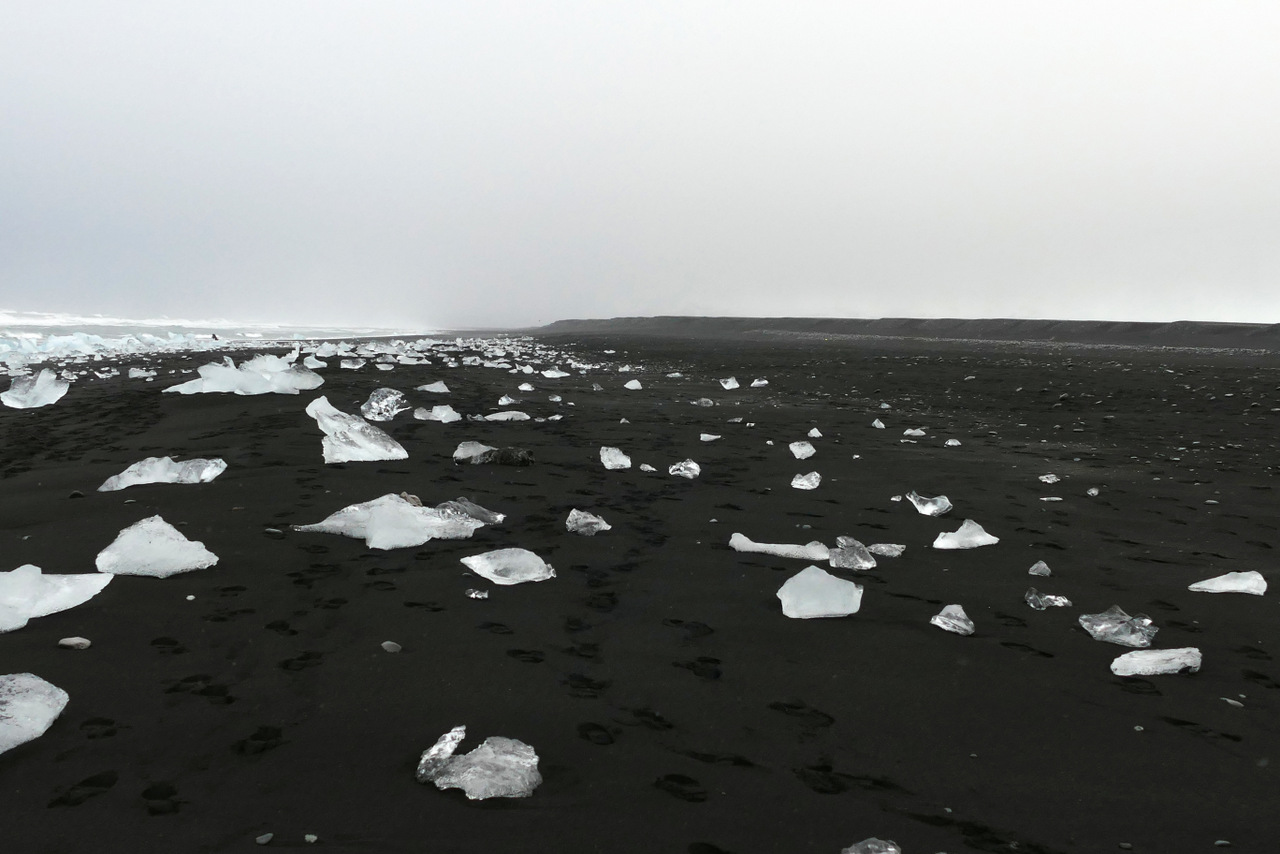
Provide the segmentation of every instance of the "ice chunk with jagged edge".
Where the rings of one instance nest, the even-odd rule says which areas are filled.
[[[41,569],[35,565],[25,564],[11,571],[0,573],[0,632],[11,631],[22,627],[31,619],[63,611],[82,604],[101,592],[114,576],[91,573],[77,574],[43,574]]]
[[[570,373],[557,369],[549,369],[541,371],[541,375],[547,378],[561,378],[570,376]]]
[[[920,514],[928,516],[940,516],[950,511],[953,506],[946,495],[940,495],[933,498],[925,498],[914,491],[910,491],[905,496]]]
[[[327,363],[312,355],[308,355],[303,360],[303,366],[311,370],[328,367]]]
[[[1038,480],[1046,484],[1051,484],[1059,482],[1060,478],[1055,474],[1050,473],[1038,477]]]
[[[594,536],[597,532],[610,530],[612,526],[599,516],[573,508],[566,521],[566,527],[569,532],[576,533],[586,536]]]
[[[443,423],[450,423],[462,420],[462,416],[449,405],[437,405],[428,410],[422,406],[413,411],[413,417],[418,420],[431,421],[437,421]]]
[[[369,548],[384,550],[419,546],[433,539],[466,539],[485,523],[462,510],[428,508],[409,500],[404,495],[388,494],[373,500],[348,506],[332,514],[319,523],[292,526],[294,531],[337,534],[364,540]]]
[[[957,531],[940,533],[932,544],[934,549],[968,549],[995,544],[999,542],[999,538],[989,534],[976,522],[966,519]]]
[[[492,451],[496,451],[498,448],[474,441],[464,441],[458,445],[453,454],[453,461],[457,463],[470,462],[476,457]]]
[[[920,428],[909,428],[904,431],[903,436],[922,437],[926,435],[925,430]]]
[[[861,570],[873,569],[877,564],[871,552],[860,542],[852,537],[844,536],[837,536],[837,548],[830,550],[829,559],[830,565],[834,568]]]
[[[827,546],[818,541],[813,541],[805,545],[760,543],[755,542],[741,533],[735,533],[730,537],[729,546],[736,551],[746,553],[757,553],[809,561],[820,561],[829,560],[830,552]]]
[[[930,624],[949,632],[967,636],[973,634],[975,627],[972,621],[959,604],[952,604],[944,607],[941,612],[930,619]]]
[[[532,418],[527,413],[519,411],[510,410],[506,411],[493,413],[485,416],[485,420],[490,422],[527,421]]]
[[[462,558],[461,562],[477,574],[499,585],[511,585],[527,582],[537,582],[556,577],[554,569],[534,553],[523,548],[505,548]]]
[[[631,390],[641,390],[643,387],[640,381],[635,379],[633,379],[624,384],[624,388]]]
[[[631,459],[617,447],[601,446],[599,453],[600,459],[605,468],[609,470],[618,470],[629,469],[631,466]]]
[[[438,739],[435,744],[421,755],[415,774],[416,780],[421,783],[432,782],[450,760],[455,751],[466,735],[466,725],[460,725],[453,728]]]
[[[339,364],[341,369],[356,370],[361,368],[366,364],[366,360],[358,358],[351,358],[349,359],[342,359]]]
[[[639,470],[646,472],[655,472],[656,470],[651,464],[644,463],[639,466]]]
[[[895,842],[891,840],[883,840],[876,837],[871,837],[843,849],[839,854],[903,854],[902,848]]]
[[[41,736],[59,716],[68,703],[69,695],[63,690],[31,673],[0,674],[0,754]]]
[[[138,575],[163,578],[176,574],[210,567],[218,563],[218,557],[204,547],[202,542],[189,540],[174,527],[163,520],[161,516],[156,515],[144,519],[122,530],[114,541],[97,555],[95,562],[98,571],[115,575]]]
[[[1113,661],[1110,667],[1112,673],[1118,676],[1141,676],[1174,674],[1184,672],[1198,672],[1202,662],[1201,652],[1197,647],[1157,650],[1141,650],[1120,655]]]
[[[709,443],[710,442],[716,441],[722,438],[722,436],[718,434],[702,433],[700,435],[700,441]]]
[[[505,520],[505,514],[487,509],[473,502],[465,497],[460,497],[454,500],[446,501],[436,506],[436,510],[443,513],[462,514],[477,520],[487,525],[499,524]]]
[[[873,420],[871,427],[878,429],[885,429],[886,425],[879,419],[877,418]]]
[[[1267,589],[1267,583],[1264,577],[1257,571],[1247,571],[1243,572],[1230,572],[1223,575],[1191,584],[1188,589],[1195,592],[1220,593],[1243,593],[1255,595],[1263,595]]]
[[[135,485],[155,483],[193,484],[210,482],[226,470],[227,464],[221,458],[205,459],[194,459],[178,462],[167,456],[163,457],[150,457],[131,465],[122,472],[107,479],[97,490],[101,492],[116,491]]]
[[[323,440],[323,455],[326,464],[359,461],[375,461],[407,459],[407,451],[384,431],[370,424],[362,418],[339,411],[330,404],[324,395],[311,402],[306,408],[306,413],[316,420],[319,427],[326,434]]]
[[[671,465],[668,470],[669,475],[683,477],[691,480],[696,478],[700,475],[701,469],[698,463],[690,459],[685,460]]]
[[[1137,614],[1131,617],[1117,605],[1101,613],[1095,614],[1083,614],[1078,617],[1079,624],[1096,640],[1139,648],[1149,647],[1158,630],[1146,614]]]
[[[889,557],[894,558],[899,557],[906,551],[906,546],[901,544],[878,543],[868,546],[868,550],[871,554],[883,557]]]
[[[757,388],[767,386],[770,382],[766,379],[762,378],[758,378],[753,380],[751,384],[751,388]]]
[[[503,395],[498,402],[498,406],[508,406],[519,402],[519,400],[508,395]]]
[[[360,408],[362,416],[369,421],[385,422],[393,420],[396,415],[411,408],[403,393],[395,389],[389,388],[379,388],[374,390],[366,401]]]
[[[478,747],[466,754],[449,758],[442,768],[436,772],[432,780],[439,789],[462,788],[468,799],[479,800],[496,797],[529,797],[543,780],[538,769],[539,758],[531,746],[515,739],[494,736],[486,739]]]
[[[1059,595],[1043,594],[1033,587],[1029,587],[1023,598],[1031,608],[1041,611],[1045,610],[1049,607],[1070,607],[1072,603],[1065,597]]]
[[[822,434],[823,435],[819,429],[815,427],[810,429],[806,435],[810,438],[822,438]]]
[[[790,578],[781,586],[776,595],[780,599],[784,615],[791,618],[804,619],[848,616],[859,611],[863,588],[856,583],[838,578],[812,564]]]
[[[1045,577],[1049,577],[1051,573],[1050,567],[1042,560],[1039,560],[1030,567],[1028,571],[1029,575]]]
[[[802,460],[813,456],[817,452],[813,444],[807,441],[797,441],[789,444],[789,449],[793,455],[798,460]]]
[[[531,384],[527,382],[519,384],[518,389],[523,392],[531,392],[535,390],[535,387]]]
[[[16,376],[11,379],[10,388],[0,395],[0,402],[9,407],[22,409],[40,407],[53,404],[63,397],[69,388],[69,383],[60,379],[51,369],[43,369],[35,376]]]
[[[210,363],[197,368],[198,378],[162,390],[167,393],[189,394],[204,393],[233,393],[239,395],[258,395],[270,393],[293,394],[319,387],[324,381],[322,377],[305,367],[293,363],[299,354],[296,350],[286,357],[262,353],[236,366],[231,357],[225,357],[221,363]]]
[[[523,466],[532,464],[535,460],[528,450],[516,447],[498,448],[471,441],[460,443],[454,452],[453,459],[455,463],[468,463],[474,465],[489,464]]]
[[[719,382],[724,389],[729,390],[733,390],[739,388],[739,384],[735,377],[730,377],[728,378],[720,379]]]
[[[815,471],[805,474],[798,474],[794,476],[791,482],[791,486],[796,489],[805,490],[812,490],[817,488],[821,482],[821,475]]]
[[[961,446],[961,442],[956,439],[953,438],[945,440],[944,444],[945,447],[956,447]]]
[[[438,381],[436,382],[417,386],[414,390],[430,393],[446,394],[451,392],[444,381]]]
[[[149,369],[130,367],[127,376],[131,379],[150,379],[155,377],[157,373],[155,369]]]

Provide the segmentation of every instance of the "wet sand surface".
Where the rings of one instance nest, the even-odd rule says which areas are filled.
[[[1280,749],[1280,612],[1275,595],[1193,594],[1186,585],[1230,571],[1257,570],[1274,582],[1280,387],[1277,364],[1228,352],[903,345],[779,337],[748,341],[577,335],[541,339],[612,367],[554,380],[477,367],[399,366],[391,371],[323,369],[324,387],[297,396],[161,395],[181,378],[79,380],[55,406],[0,412],[0,521],[5,571],[32,562],[48,573],[85,573],[121,529],[157,512],[221,558],[215,567],[162,580],[121,576],[90,602],[0,636],[0,673],[33,672],[70,693],[68,708],[43,736],[0,756],[4,852],[249,851],[269,831],[269,847],[360,852],[835,852],[873,835],[918,852],[1167,852],[1275,850]],[[384,386],[402,389],[416,407],[448,402],[464,414],[494,411],[504,393],[535,418],[563,413],[563,421],[438,424],[401,415],[383,427],[409,451],[408,460],[324,465],[320,432],[302,408],[321,393],[346,413]],[[351,504],[406,490],[431,505],[463,495],[508,517],[470,538],[382,552],[351,538],[288,531]],[[761,542],[905,543],[906,553],[865,572],[831,571],[865,586],[861,611],[844,619],[792,620],[781,615],[776,589],[808,563],[729,550],[734,531]],[[535,747],[545,781],[529,799],[476,802],[413,780],[419,753],[455,724],[468,725],[467,750],[490,734],[517,738]],[[1115,605],[1154,618],[1157,648],[1199,647],[1205,662],[1197,674],[1121,679],[1108,666],[1126,648],[1091,640],[1076,619]],[[211,484],[138,486],[101,494],[96,486],[144,456],[223,457],[229,469]],[[497,587],[467,572],[459,558],[508,545],[531,549],[557,569],[545,583]],[[530,467],[454,465],[451,452],[464,439],[531,450]],[[967,518],[979,522],[1000,544],[967,551],[935,551],[929,543]],[[961,603],[978,628],[970,638],[940,632],[928,619],[949,603]],[[889,498],[911,491],[949,496],[956,509],[934,519]],[[565,532],[571,508],[599,513],[614,527],[589,539]],[[604,470],[600,446],[615,446],[658,472]],[[1022,599],[1028,586],[1070,598],[1073,607],[1034,611]],[[816,456],[798,462],[786,447],[815,428]],[[696,481],[668,476],[667,466],[690,457],[703,467]],[[820,471],[819,489],[791,489],[793,474]],[[93,640],[85,652],[56,647],[69,634]],[[443,379],[452,394],[415,393],[414,386]],[[1027,576],[1037,559],[1050,564],[1052,578]]]

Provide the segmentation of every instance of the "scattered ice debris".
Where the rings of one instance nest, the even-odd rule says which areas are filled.
[[[1262,596],[1267,590],[1267,583],[1264,577],[1257,571],[1246,571],[1244,572],[1230,572],[1223,575],[1191,584],[1187,589],[1195,592],[1218,593],[1243,593]]]
[[[63,711],[69,700],[68,693],[31,673],[0,674],[0,754],[41,736]]]
[[[366,360],[358,358],[353,358],[349,359],[342,359],[339,364],[341,369],[353,370],[357,370],[361,368],[366,364]]]
[[[451,423],[462,420],[462,416],[449,405],[435,405],[429,410],[421,406],[413,411],[413,417],[418,420],[429,421],[435,421],[443,423]]]
[[[82,650],[90,648],[92,644],[89,639],[77,636],[61,638],[58,642],[58,646],[65,649]]]
[[[397,414],[411,408],[403,393],[395,389],[389,388],[380,388],[373,391],[365,403],[360,408],[363,417],[370,421],[384,422],[393,420]]]
[[[1046,484],[1051,484],[1059,482],[1060,478],[1054,474],[1046,474],[1038,477],[1038,480]]]
[[[830,565],[834,568],[861,570],[867,570],[876,567],[876,562],[870,551],[860,542],[852,537],[844,536],[837,536],[837,548],[830,550],[829,557]]]
[[[555,570],[533,552],[520,548],[506,548],[462,558],[461,562],[477,574],[499,585],[512,585],[524,582],[537,582],[555,577]]]
[[[1140,676],[1177,674],[1185,671],[1194,673],[1199,671],[1203,659],[1198,648],[1190,647],[1164,650],[1144,650],[1127,653],[1119,656],[1113,661],[1110,667],[1112,673],[1118,676]]]
[[[156,370],[132,367],[128,371],[127,378],[134,379],[153,379],[156,375]]]
[[[995,544],[999,542],[999,538],[987,533],[980,525],[972,520],[965,519],[958,531],[940,533],[932,544],[934,549],[968,549]]]
[[[903,436],[918,437],[924,437],[926,434],[925,430],[920,428],[909,428],[903,432]]]
[[[211,482],[227,469],[227,464],[221,458],[205,459],[194,459],[178,462],[169,457],[150,457],[131,465],[122,472],[109,478],[98,488],[98,492],[118,491],[134,485],[157,483],[194,484]]]
[[[40,568],[31,564],[24,564],[11,571],[0,572],[0,633],[16,630],[26,625],[29,620],[66,610],[84,603],[99,593],[114,576],[90,573],[74,574],[43,574]]]
[[[722,438],[722,436],[718,434],[702,433],[700,435],[700,441],[705,442],[711,442],[716,441]]]
[[[740,533],[734,533],[729,540],[729,546],[736,551],[746,553],[758,553],[787,558],[791,558],[809,561],[824,561],[829,559],[831,554],[827,546],[818,541],[813,541],[804,545],[757,543]]]
[[[635,379],[633,379],[624,384],[624,388],[631,390],[641,390],[643,387],[640,381]]]
[[[1028,571],[1028,575],[1047,577],[1051,575],[1050,567],[1042,560],[1039,560],[1030,567]]]
[[[953,506],[946,495],[942,495],[932,498],[925,498],[914,491],[910,491],[905,496],[920,514],[928,516],[940,516],[950,511]]]
[[[224,357],[222,363],[210,363],[197,368],[199,378],[163,389],[167,393],[187,394],[208,393],[233,393],[239,395],[258,395],[270,393],[297,394],[301,391],[315,389],[324,383],[323,378],[307,368],[293,363],[299,354],[296,350],[287,356],[262,354],[245,361],[237,367],[230,357]]]
[[[794,457],[798,460],[806,459],[812,456],[817,452],[812,443],[805,441],[797,441],[789,444],[789,448]]]
[[[42,369],[36,376],[15,376],[11,379],[10,388],[0,395],[0,402],[9,407],[18,409],[35,408],[53,404],[63,397],[69,388],[69,383],[58,378],[52,370]]]
[[[815,566],[811,565],[790,578],[781,586],[776,595],[780,599],[784,615],[791,618],[802,619],[850,616],[859,610],[862,596],[862,587],[854,582],[841,579]]]
[[[163,578],[176,574],[210,567],[218,563],[218,557],[204,547],[202,542],[189,540],[174,527],[163,520],[161,516],[156,515],[144,519],[122,530],[114,541],[97,555],[95,563],[99,572],[117,575],[138,575]]]
[[[821,475],[815,471],[805,474],[798,474],[794,476],[791,482],[791,486],[796,489],[807,490],[812,490],[817,488],[821,482]]]
[[[316,420],[319,427],[326,435],[323,440],[323,456],[326,464],[359,461],[375,461],[407,459],[407,451],[386,433],[359,417],[339,411],[330,404],[324,395],[312,401],[306,408],[306,413]]]
[[[1158,630],[1146,614],[1137,614],[1131,617],[1116,604],[1106,611],[1096,614],[1081,614],[1078,618],[1080,625],[1096,640],[1132,647],[1141,648],[1149,647]]]
[[[569,532],[593,537],[597,532],[610,530],[612,526],[599,516],[574,508],[570,512],[566,522],[566,527]]]
[[[905,552],[907,546],[900,544],[878,543],[868,546],[868,551],[872,554],[877,556],[894,558],[899,557]]]
[[[967,636],[974,633],[975,627],[972,621],[967,615],[960,604],[952,604],[944,607],[941,612],[930,619],[930,624],[949,632]]]
[[[629,469],[632,463],[631,459],[618,448],[609,446],[601,446],[599,453],[600,459],[602,463],[607,470],[620,470]]]
[[[840,854],[903,854],[901,847],[891,840],[883,840],[876,837],[871,837],[841,850]]]
[[[402,651],[403,649],[402,645],[393,641],[383,641],[380,646],[383,650],[390,653],[397,653]]]
[[[701,471],[699,464],[689,458],[685,460],[671,465],[668,470],[669,475],[683,477],[691,480],[696,478],[700,475]]]
[[[753,380],[751,384],[751,388],[757,388],[767,386],[770,382],[766,379],[762,378],[758,378]]]
[[[810,438],[822,438],[822,432],[815,427],[810,429],[806,435]]]
[[[538,769],[538,756],[531,746],[515,739],[494,736],[488,738],[472,751],[460,756],[451,755],[465,735],[465,727],[456,727],[422,757],[416,776],[420,782],[432,782],[440,789],[461,788],[469,799],[480,800],[496,797],[529,797],[543,780]],[[439,747],[439,756],[429,755]]]
[[[313,524],[292,526],[293,530],[306,533],[323,533],[336,534],[364,540],[369,548],[384,550],[419,546],[433,539],[469,539],[473,532],[484,525],[483,521],[456,507],[427,508],[403,495],[387,494],[376,499],[348,506]]]
[[[639,466],[639,470],[646,472],[655,472],[656,470],[653,466],[647,463],[644,463]]]
[[[873,421],[871,426],[876,429],[885,429],[886,425],[878,418],[873,420]]]
[[[952,438],[953,439],[948,439],[944,442],[944,446],[949,447],[957,447],[961,446],[961,442],[959,440]]]
[[[503,421],[528,421],[532,417],[525,413],[520,411],[510,410],[490,414],[485,416],[485,420],[490,422]]]
[[[1072,603],[1064,596],[1045,594],[1040,593],[1035,587],[1029,587],[1024,596],[1026,603],[1033,609],[1042,611],[1050,607],[1070,607]]]
[[[429,393],[448,394],[450,390],[444,381],[437,381],[433,383],[417,386],[415,390]]]
[[[719,382],[722,387],[727,390],[733,390],[739,388],[739,384],[735,377],[730,377],[728,378],[720,379]]]

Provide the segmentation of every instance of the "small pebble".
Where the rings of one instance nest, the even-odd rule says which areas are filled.
[[[1122,842],[1117,845],[1122,850],[1132,850],[1133,847],[1131,843]]]
[[[193,595],[189,595],[185,597],[187,601],[194,601],[196,597]]]
[[[282,539],[285,535],[283,531],[278,528],[264,528],[264,534],[271,538],[278,539]]]
[[[78,490],[74,490],[69,494],[69,498],[74,499],[80,498],[84,498],[84,493]]]
[[[402,651],[402,646],[396,642],[390,641],[383,641],[380,646],[387,652],[394,653]]]
[[[91,641],[82,637],[76,636],[63,638],[58,641],[58,646],[61,648],[81,650],[91,647]]]

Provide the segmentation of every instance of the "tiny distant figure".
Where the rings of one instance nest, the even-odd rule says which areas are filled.
[[[212,340],[219,340],[219,339],[216,333],[213,333],[212,336]]]

